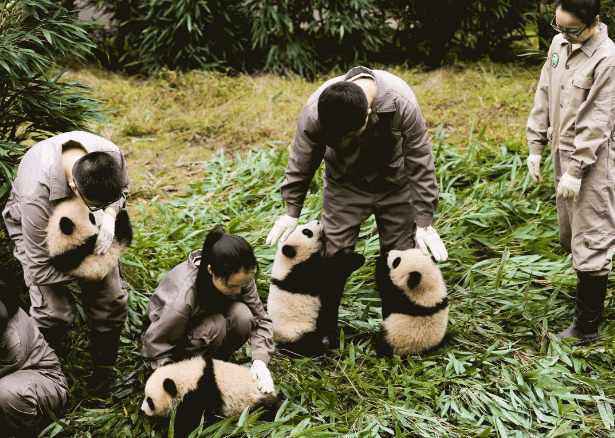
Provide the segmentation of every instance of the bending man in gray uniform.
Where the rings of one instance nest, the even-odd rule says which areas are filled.
[[[426,252],[430,251],[436,261],[445,261],[448,256],[445,246],[432,224],[438,198],[432,147],[424,119],[413,91],[402,79],[384,71],[355,67],[345,75],[328,80],[310,97],[299,118],[296,134],[290,155],[282,195],[287,207],[287,213],[277,219],[267,238],[267,244],[274,244],[279,239],[284,240],[296,225],[311,181],[323,158],[326,164],[324,182],[322,221],[325,237],[325,251],[327,256],[354,248],[361,225],[371,214],[375,215],[380,239],[381,251],[410,248],[416,245]]]
[[[560,243],[572,253],[572,264],[577,273],[576,314],[574,322],[557,336],[561,338],[576,337],[585,343],[598,339],[598,327],[602,317],[607,284],[615,242],[615,149],[612,139],[615,117],[615,45],[608,35],[606,26],[599,22],[600,0],[563,0],[558,2],[553,27],[560,32],[552,41],[547,61],[543,67],[527,129],[529,149],[528,168],[535,181],[539,181],[541,154],[546,144],[550,142],[554,161],[557,196],[556,201],[560,230]]]
[[[66,404],[68,393],[67,383],[57,357],[45,340],[34,321],[22,310],[17,307],[15,295],[11,296],[4,283],[0,282],[0,435],[5,436],[28,437],[35,436],[44,427],[61,414]]]
[[[33,145],[22,159],[3,215],[7,230],[15,245],[15,255],[22,265],[26,284],[29,288],[31,303],[30,315],[34,318],[44,336],[58,354],[62,355],[68,330],[74,319],[68,284],[75,281],[74,277],[57,270],[51,265],[46,244],[46,227],[54,206],[60,201],[73,196],[80,196],[92,211],[105,209],[96,244],[96,252],[102,254],[108,250],[113,240],[115,229],[115,218],[119,210],[124,207],[127,190],[127,176],[124,157],[115,144],[101,137],[85,132],[76,131],[57,135]],[[108,389],[118,351],[120,333],[127,315],[127,293],[122,287],[119,270],[118,266],[99,282],[79,281],[84,307],[90,330],[90,348],[94,364],[94,370],[89,382],[92,390]]]

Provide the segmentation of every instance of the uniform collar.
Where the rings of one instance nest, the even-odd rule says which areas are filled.
[[[372,103],[372,111],[376,113],[386,113],[393,112],[396,110],[392,100],[388,94],[388,87],[379,73],[364,66],[356,66],[349,70],[344,77],[344,80],[356,79],[359,77],[365,77],[373,79],[376,83],[377,89],[377,94]]]
[[[62,161],[62,146],[72,139],[69,138],[64,141],[54,144],[54,154],[53,154],[55,161],[52,163],[51,168],[50,201],[54,201],[70,197],[74,194],[67,181]],[[80,144],[87,153],[94,152],[93,148],[76,140],[71,140]]]
[[[580,49],[585,55],[589,57],[593,56],[596,51],[608,36],[608,30],[607,25],[603,23],[599,23],[598,31],[591,38],[581,45]],[[562,38],[561,45],[566,45],[571,44],[564,38]]]

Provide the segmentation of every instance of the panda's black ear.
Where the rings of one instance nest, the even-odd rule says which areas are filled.
[[[175,382],[170,378],[166,378],[163,382],[163,387],[166,392],[173,397],[177,397],[177,388]]]
[[[409,289],[413,289],[417,287],[420,284],[422,277],[421,273],[417,272],[418,271],[414,271],[409,274],[407,282]]]
[[[282,253],[287,257],[292,259],[293,258],[296,256],[297,252],[294,246],[288,245],[284,245],[282,248]]]
[[[392,268],[394,269],[398,267],[400,265],[401,261],[401,257],[396,257],[398,258],[395,258],[392,264]]]
[[[66,235],[70,235],[74,232],[75,226],[74,222],[70,219],[66,217],[62,217],[60,220],[59,224],[61,232]]]

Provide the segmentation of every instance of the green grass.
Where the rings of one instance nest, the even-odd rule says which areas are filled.
[[[271,363],[272,376],[288,401],[275,423],[259,422],[255,414],[225,420],[200,433],[202,437],[221,436],[351,436],[355,437],[398,436],[613,436],[615,432],[615,325],[611,322],[604,325],[603,340],[590,347],[580,348],[557,342],[551,334],[568,324],[573,312],[571,293],[576,280],[567,255],[559,248],[552,177],[539,186],[532,185],[526,172],[523,127],[532,98],[533,70],[490,65],[472,65],[466,70],[442,70],[431,75],[413,71],[400,72],[414,83],[433,130],[439,183],[441,190],[437,227],[449,248],[450,260],[441,266],[450,291],[450,342],[434,353],[402,359],[377,359],[371,342],[379,327],[380,309],[373,279],[378,242],[373,218],[363,225],[357,248],[369,262],[352,276],[342,302],[341,323],[344,333],[341,350],[323,359],[292,360],[275,355]],[[197,73],[175,78],[177,89],[164,91],[168,79],[157,79],[144,83],[119,77],[104,78],[99,72],[74,73],[97,84],[96,94],[117,110],[110,118],[111,137],[130,150],[131,177],[137,180],[138,196],[130,201],[137,238],[124,260],[131,288],[129,320],[123,336],[119,369],[123,378],[103,410],[86,408],[82,379],[88,368],[82,322],[72,336],[74,347],[64,364],[72,384],[70,413],[49,429],[47,436],[161,436],[166,423],[150,421],[139,413],[145,374],[138,343],[148,297],[164,273],[185,258],[189,251],[200,246],[206,231],[218,223],[251,241],[261,266],[258,286],[264,300],[274,251],[263,243],[274,218],[283,211],[279,191],[287,156],[285,146],[293,134],[295,114],[314,84],[271,76],[228,78]],[[321,179],[318,175],[308,197],[302,220],[317,217],[321,206]],[[185,139],[215,125],[194,152]],[[150,107],[153,122],[143,121],[144,138],[126,127],[135,126]],[[201,98],[221,83],[225,97],[215,103]],[[284,97],[280,108],[269,108],[277,86]],[[185,160],[191,173],[173,168],[172,159]],[[226,140],[239,153],[214,152]],[[150,154],[170,166],[163,169],[141,156]],[[606,318],[613,319],[613,294],[608,293]],[[173,117],[187,120],[185,131],[175,131]],[[236,355],[238,361],[249,360],[246,350]],[[161,196],[156,193],[166,186],[174,188]],[[174,145],[164,145],[173,138],[181,139]],[[154,96],[162,92],[158,108]],[[225,118],[221,105],[233,116]]]

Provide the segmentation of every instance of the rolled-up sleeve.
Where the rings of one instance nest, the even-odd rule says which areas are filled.
[[[296,133],[292,146],[285,175],[285,181],[281,189],[282,197],[286,204],[288,215],[295,217],[299,217],[313,176],[323,159],[325,150],[325,146],[313,138],[314,126],[317,122],[315,114],[315,104],[305,106],[299,118]]]
[[[405,99],[400,99],[401,126],[403,138],[403,148],[405,156],[405,167],[408,174],[412,199],[416,212],[416,224],[420,227],[425,227],[432,224],[438,201],[438,189],[435,172],[435,167],[432,149],[432,145],[424,118],[418,105]]]
[[[615,59],[608,58],[604,60],[602,65],[596,69],[595,78],[587,98],[578,111],[575,124],[575,132],[574,151],[571,156],[572,160],[567,170],[568,174],[577,178],[582,178],[584,170],[596,162],[598,149],[606,145],[613,131],[615,120],[615,80],[613,76],[615,72]]]
[[[273,337],[273,329],[272,322],[265,310],[257,290],[256,283],[253,281],[243,293],[243,302],[248,306],[254,317],[254,326],[250,338],[250,343],[252,360],[261,360],[265,363],[269,363],[270,357],[274,350]]]
[[[21,206],[22,245],[25,258],[27,262],[24,266],[26,273],[25,278],[30,279],[32,284],[37,285],[43,285],[54,284],[73,281],[74,277],[60,271],[53,267],[50,262],[49,252],[46,243],[47,227],[49,219],[49,210],[44,206],[48,205],[48,201],[36,198],[34,199],[25,199]]]
[[[550,125],[549,114],[549,85],[550,63],[549,59],[544,65],[542,69],[539,81],[534,98],[534,104],[529,116],[527,124],[526,133],[527,141],[530,153],[540,155],[548,141],[547,131]]]

